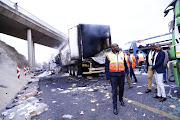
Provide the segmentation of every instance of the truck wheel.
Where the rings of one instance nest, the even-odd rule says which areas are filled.
[[[74,68],[74,73],[75,77],[78,77],[78,66],[76,64]]]
[[[74,76],[74,67],[72,66],[70,67],[71,75]]]
[[[68,67],[68,72],[70,76],[71,74],[71,69],[69,65]]]

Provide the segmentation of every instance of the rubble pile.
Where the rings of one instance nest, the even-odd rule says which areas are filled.
[[[48,110],[48,105],[47,105],[44,103],[40,103],[40,100],[35,97],[39,95],[43,92],[42,91],[38,91],[39,85],[38,87],[38,83],[39,79],[37,78],[33,78],[29,80],[27,85],[24,86],[22,90],[20,90],[15,98],[11,104],[6,107],[6,109],[2,114],[1,118],[3,118],[3,120],[30,120],[31,118],[32,117],[40,114]]]

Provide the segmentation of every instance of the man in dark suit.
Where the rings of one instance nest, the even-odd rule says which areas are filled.
[[[156,51],[153,57],[153,61],[152,62],[153,64],[152,69],[154,73],[157,86],[157,95],[153,98],[161,98],[160,101],[160,102],[164,102],[166,100],[166,96],[165,89],[163,82],[163,73],[165,73],[165,68],[163,62],[164,64],[165,54],[164,52],[163,52],[160,44],[157,44],[155,47]]]

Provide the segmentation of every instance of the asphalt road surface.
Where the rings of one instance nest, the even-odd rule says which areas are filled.
[[[107,82],[104,76],[98,77],[100,76],[87,77],[80,79],[73,77],[69,76],[65,76],[61,74],[45,77],[40,79],[39,84],[40,88],[38,89],[43,92],[39,97],[42,100],[40,101],[45,103],[49,106],[49,110],[37,116],[33,117],[33,120],[66,120],[70,119],[75,120],[168,120],[175,119],[180,120],[180,87],[175,86],[174,82],[169,82],[165,85],[166,93],[168,96],[166,101],[161,103],[159,100],[152,98],[156,94],[154,89],[155,89],[154,85],[153,85],[151,93],[144,93],[147,88],[147,74],[141,74],[137,74],[138,83],[133,85],[134,87],[130,89],[126,81],[125,86],[124,96],[125,106],[120,106],[118,101],[118,107],[119,115],[114,115],[112,111],[113,110],[112,105],[112,99],[111,88],[110,83]],[[171,109],[170,105],[174,105],[176,107]],[[152,82],[154,83],[154,77]]]

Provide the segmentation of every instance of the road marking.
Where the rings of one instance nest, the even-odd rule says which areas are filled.
[[[126,101],[130,101],[128,100],[133,101],[130,103],[141,107],[148,110],[158,114],[169,118],[175,120],[180,120],[180,117],[178,117],[168,113],[154,108],[143,104],[129,99],[124,97],[122,98]],[[106,90],[104,90],[98,87],[99,90],[103,91],[112,95],[112,93]]]

